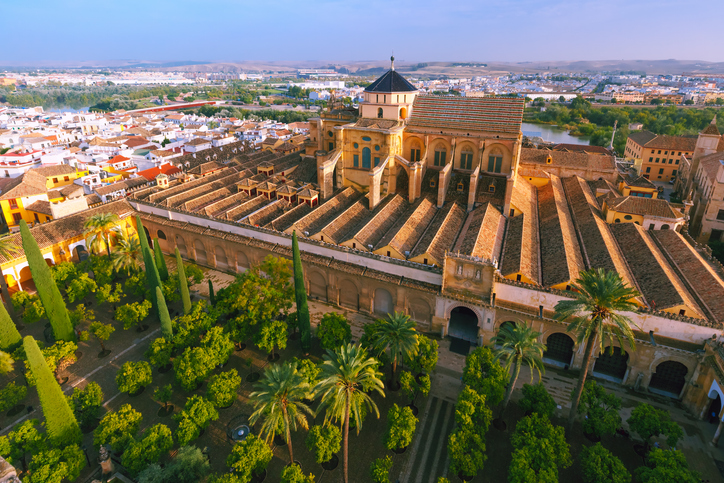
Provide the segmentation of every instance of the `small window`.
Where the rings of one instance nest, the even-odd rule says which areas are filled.
[[[426,266],[428,264],[428,260],[426,257],[424,260],[423,258],[423,262]]]
[[[657,154],[661,154],[661,149],[660,151],[659,149]]]
[[[510,211],[509,215],[510,217],[514,217],[515,215],[515,209],[511,208]]]
[[[661,158],[656,158],[655,161],[657,163],[659,163],[660,159]]]
[[[363,136],[365,137],[362,137],[362,140],[366,142],[370,142],[371,140],[371,138],[367,136]]]
[[[58,178],[53,178],[53,183],[58,183]]]
[[[522,276],[521,274],[517,274],[516,277],[516,281],[521,282],[522,280]]]
[[[653,162],[653,157],[650,157],[649,160],[649,162]]]
[[[354,149],[358,149],[359,146],[358,143],[354,143],[353,145]]]
[[[434,154],[434,165],[437,166],[445,166],[446,151],[442,150],[436,150]]]
[[[380,163],[380,157],[374,157],[374,165],[375,167],[379,165]]]
[[[380,150],[380,146],[379,145],[375,145],[374,149],[376,150],[374,151],[378,151]]]
[[[647,167],[646,169],[646,173],[650,173],[651,169],[651,167]]]
[[[66,177],[65,175],[64,180],[66,182],[70,181],[70,179],[67,175]]]
[[[389,251],[387,251],[386,254],[387,257],[390,257],[391,256],[391,252]]]
[[[667,155],[668,153],[668,151],[664,151],[664,154]]]
[[[491,184],[490,186],[489,184],[488,191],[490,193],[495,193],[495,185]]]
[[[684,316],[685,316],[686,310],[684,309],[680,309],[679,314],[679,315]]]
[[[436,186],[436,181],[433,179],[431,179],[430,182],[430,186],[431,188],[435,188]]]
[[[328,131],[328,135],[329,137],[333,137],[333,133],[332,131]]]
[[[473,153],[469,151],[464,151],[461,153],[460,162],[460,169],[465,169],[469,170],[473,168],[472,167]]]
[[[662,168],[660,169],[659,170],[659,174],[663,174],[664,173],[664,169]]]
[[[622,221],[618,218],[617,218],[613,221],[616,223],[620,223]]]
[[[464,185],[461,181],[457,186],[457,190],[458,192],[462,192],[464,189]]]
[[[356,247],[356,243],[353,242],[352,247],[354,250]]]
[[[723,209],[718,210],[718,211],[716,219],[722,221],[724,221],[724,209]]]
[[[323,241],[324,241],[324,236],[320,236],[320,240]]]
[[[625,215],[624,218],[626,220],[631,220],[632,218],[632,216],[630,215]]]
[[[353,166],[355,167],[359,167],[359,156],[360,155],[356,154],[354,155],[353,156]]]
[[[377,117],[379,118],[383,118],[383,110],[380,106],[377,111]]]
[[[10,208],[13,209],[17,209],[18,207],[17,199],[10,199],[9,202]]]
[[[333,151],[334,149],[334,144],[333,142],[329,142],[328,145],[328,151]]]

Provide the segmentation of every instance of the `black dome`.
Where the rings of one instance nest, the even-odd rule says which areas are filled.
[[[413,85],[402,76],[394,70],[389,70],[369,86],[365,88],[365,92],[379,92],[383,93],[400,92],[412,92],[417,90]]]

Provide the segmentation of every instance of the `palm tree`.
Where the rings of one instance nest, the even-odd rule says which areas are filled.
[[[84,226],[86,233],[90,234],[88,241],[90,246],[96,246],[103,242],[107,251],[108,258],[111,258],[110,241],[111,234],[117,234],[121,231],[118,225],[119,219],[117,215],[112,213],[97,213],[85,221]]]
[[[495,359],[501,362],[506,370],[511,376],[498,418],[502,421],[504,412],[509,402],[520,372],[521,366],[526,365],[531,369],[531,383],[533,382],[534,372],[537,372],[540,379],[544,370],[542,360],[544,349],[544,344],[538,341],[540,333],[525,325],[505,324],[500,328],[497,336],[493,337],[491,343],[501,346],[495,350]]]
[[[141,258],[142,252],[141,246],[138,238],[136,234],[129,235],[121,233],[117,239],[117,246],[112,256],[114,270],[119,271],[124,268],[130,276],[131,269],[137,268],[139,259]]]
[[[358,435],[362,425],[362,419],[360,415],[360,410],[363,405],[374,411],[379,419],[379,411],[376,405],[368,393],[376,390],[384,397],[383,384],[380,373],[376,369],[377,361],[367,355],[366,351],[357,345],[348,344],[333,351],[327,349],[320,373],[320,379],[315,389],[316,394],[321,394],[321,402],[320,407],[326,407],[325,423],[333,420],[343,425],[343,456],[344,482],[348,483],[348,454],[349,424],[350,414],[354,414]]]
[[[387,319],[377,320],[377,328],[372,337],[372,346],[380,353],[389,348],[392,364],[392,372],[391,379],[394,384],[396,375],[398,360],[410,359],[417,354],[418,346],[418,336],[415,326],[415,322],[411,320],[409,316],[399,312],[392,314],[388,314]]]
[[[7,261],[12,259],[13,256],[21,252],[20,247],[14,241],[14,239],[9,236],[0,238],[0,258]],[[10,298],[9,289],[5,277],[0,267],[0,287],[5,305],[12,320],[17,324],[16,314]]]
[[[284,429],[286,442],[289,448],[290,464],[294,463],[291,435],[291,431],[296,429],[298,424],[308,430],[308,422],[304,413],[312,415],[314,411],[301,401],[308,396],[311,389],[306,379],[297,369],[296,364],[285,362],[287,363],[268,366],[265,370],[263,378],[255,384],[256,390],[249,396],[254,402],[255,411],[248,420],[253,424],[262,416],[264,420],[261,430],[261,434],[266,434],[267,443],[274,437],[280,427]]]
[[[555,305],[555,318],[560,321],[570,321],[568,331],[577,334],[579,344],[585,343],[584,357],[581,371],[572,402],[567,428],[572,430],[594,348],[597,344],[600,350],[604,350],[604,342],[613,347],[614,338],[618,341],[620,346],[624,347],[624,341],[628,341],[631,349],[635,350],[634,336],[631,326],[636,324],[629,318],[620,312],[633,311],[638,307],[632,300],[640,295],[636,289],[626,286],[618,273],[598,268],[582,272],[572,286],[576,297],[572,300],[562,300]]]

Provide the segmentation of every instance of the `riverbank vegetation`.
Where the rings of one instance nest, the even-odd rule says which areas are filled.
[[[591,103],[579,97],[568,104],[551,103],[543,110],[537,107],[525,109],[524,122],[553,124],[575,136],[590,136],[590,145],[607,146],[611,138],[614,123],[618,121],[614,144],[614,149],[620,156],[624,152],[626,140],[630,132],[627,126],[631,123],[642,123],[644,130],[648,130],[656,134],[675,135],[695,135],[710,123],[715,114],[720,113],[722,109],[713,108],[695,109],[672,106],[661,106],[653,108],[613,107],[593,107]],[[721,113],[718,117],[720,130],[724,129],[724,119]]]

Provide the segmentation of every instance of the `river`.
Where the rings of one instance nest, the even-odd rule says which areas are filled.
[[[589,145],[590,143],[589,137],[585,136],[572,136],[566,131],[558,129],[557,126],[545,124],[534,124],[523,122],[521,128],[525,136],[528,133],[539,133],[543,140],[548,142]]]

